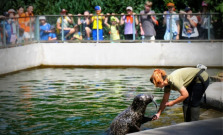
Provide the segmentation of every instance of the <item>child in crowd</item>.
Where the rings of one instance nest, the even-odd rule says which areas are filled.
[[[78,26],[75,26],[75,33],[74,33],[72,38],[70,39],[73,40],[78,40],[79,41],[83,39],[81,31],[80,33],[79,30]]]
[[[27,8],[27,12],[25,14],[26,17],[24,21],[25,21],[25,30],[24,28],[25,32],[24,33],[25,39],[27,42],[30,38],[34,38],[34,26],[35,18],[33,12],[33,6],[29,5]],[[30,26],[31,24],[31,28]]]
[[[129,6],[126,8],[126,10],[128,15],[126,15],[126,17],[123,12],[122,15],[124,15],[124,16],[121,17],[121,21],[120,23],[122,26],[125,22],[125,27],[124,31],[125,39],[128,40],[133,40],[133,34],[134,34],[138,33],[136,31],[136,27],[134,30],[133,27],[133,18],[134,20],[133,15],[136,13],[133,13],[133,8]],[[138,20],[136,16],[135,19],[135,25],[138,25]]]
[[[165,11],[163,17],[164,17],[163,24],[166,25],[166,31],[164,36],[164,40],[170,40],[172,36],[172,39],[179,40],[180,27],[179,22],[179,15],[172,15],[172,19],[171,22],[172,24],[170,28],[170,18],[171,20],[170,14],[176,14],[176,12],[174,12],[174,10],[175,4],[173,3],[169,3],[167,4],[168,10],[169,11]],[[171,33],[172,30],[172,35],[170,35]]]
[[[70,28],[69,25],[74,23],[72,18],[72,14],[68,14],[68,16],[66,16],[67,11],[66,9],[62,9],[60,13],[63,17],[61,18],[60,16],[57,20],[57,28],[60,32],[61,34],[62,32],[62,19],[63,21],[63,25],[64,35],[64,39],[67,40],[67,38],[75,32],[75,29],[74,28]]]
[[[90,35],[92,31],[91,32],[90,25],[90,20],[89,16],[92,15],[88,12],[90,11],[85,11],[84,14],[84,19],[80,19],[82,18],[78,17],[78,25],[81,25],[82,23],[82,30],[81,31],[83,32],[83,36],[88,40],[90,40]],[[79,16],[82,14],[78,14]]]
[[[50,24],[46,22],[46,20],[45,16],[41,16],[39,17],[40,23],[40,40],[48,40],[49,35],[51,26],[50,25]]]
[[[48,40],[52,41],[53,40],[57,40],[57,37],[55,31],[55,26],[53,25],[52,24],[50,28],[51,30],[49,34]]]
[[[15,18],[15,10],[14,9],[10,9],[8,10],[9,16],[10,20],[9,18],[8,22],[10,25],[11,29],[11,33],[10,42],[11,44],[15,44],[17,39],[16,32],[17,34],[16,30],[16,26],[17,24]]]
[[[103,40],[103,31],[102,27],[103,28],[102,24],[102,20],[105,20],[105,18],[101,12],[101,8],[100,6],[96,6],[95,9],[96,15],[91,18],[91,22],[93,22],[93,31],[92,29],[93,40],[97,40],[97,35],[99,36],[98,38],[99,40]],[[97,33],[97,29],[98,31],[100,33]],[[98,23],[97,21],[98,19]]]
[[[111,16],[110,21],[111,21],[111,25],[109,24],[108,23],[108,17],[105,18],[105,22],[104,22],[106,26],[110,29],[110,39],[113,40],[120,40],[120,37],[118,27],[119,21],[117,17]],[[109,13],[106,15],[111,15]]]

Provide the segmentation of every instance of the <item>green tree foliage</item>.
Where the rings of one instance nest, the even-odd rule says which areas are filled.
[[[75,14],[82,13],[86,10],[91,11],[89,12],[94,12],[94,6],[98,5],[102,7],[103,14],[104,13],[121,13],[125,12],[125,8],[128,6],[132,6],[134,10],[134,12],[139,13],[144,8],[144,4],[146,0],[84,0],[31,0],[1,0],[0,11],[1,14],[11,8],[16,9],[21,6],[25,8],[25,10],[28,5],[33,5],[34,7],[34,13],[40,15],[44,14],[51,15],[55,15],[59,14],[60,10],[63,8],[67,9],[69,12]],[[177,10],[184,9],[186,5],[187,6],[193,7],[192,8],[194,12],[198,12],[201,8],[201,6],[202,0],[151,0],[153,3],[153,10],[158,13],[162,13],[163,11],[167,10],[166,5],[169,2],[174,2]],[[223,1],[221,0],[206,0],[208,3],[211,10],[211,11],[215,12],[219,12],[223,13]]]

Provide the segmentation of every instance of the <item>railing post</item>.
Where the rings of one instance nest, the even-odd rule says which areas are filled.
[[[32,41],[32,27],[31,20],[31,16],[29,16],[29,18],[30,22],[29,20],[30,32],[29,30],[30,37],[30,41]]]
[[[170,13],[170,20],[169,24],[170,30],[170,42],[172,42],[173,35],[172,26],[172,13]]]
[[[135,16],[133,14],[133,41],[135,41]]]
[[[210,25],[211,20],[210,22],[211,17],[210,16],[210,12],[208,15],[208,40],[211,40],[210,36],[211,38],[210,33],[211,35],[210,31],[210,29],[211,23]]]
[[[99,28],[98,23],[98,14],[97,16],[97,44],[99,41],[99,29],[98,26]]]
[[[39,20],[39,16],[37,16],[36,19],[35,27],[35,31],[36,39],[39,44],[40,41],[40,31]]]
[[[18,44],[18,40],[20,36],[19,33],[19,22],[17,21],[19,21],[17,17],[16,19],[16,34],[17,38],[16,47]]]
[[[6,48],[6,35],[5,22],[7,20],[3,19],[3,43]]]
[[[61,26],[62,24],[61,28],[62,32],[61,30],[62,35],[61,39],[62,37],[62,42],[64,42],[64,23],[63,19],[64,21],[63,17],[65,16],[61,16]]]

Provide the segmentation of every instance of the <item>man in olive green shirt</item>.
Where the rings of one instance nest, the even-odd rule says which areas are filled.
[[[153,84],[157,87],[162,88],[164,87],[164,95],[159,109],[156,115],[154,115],[153,120],[154,120],[158,119],[161,113],[165,108],[167,106],[173,106],[173,105],[178,103],[183,102],[184,120],[187,121],[195,121],[199,119],[199,117],[200,103],[203,95],[206,89],[209,84],[209,78],[207,72],[203,71],[200,70],[202,69],[196,68],[182,68],[176,70],[169,75],[167,76],[165,71],[164,70],[156,69],[154,70],[153,74],[150,79]],[[179,91],[180,95],[177,99],[168,102],[168,101],[171,89],[172,90]]]

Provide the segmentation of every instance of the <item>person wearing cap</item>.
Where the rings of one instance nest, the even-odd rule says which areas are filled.
[[[66,9],[62,9],[60,14],[64,17],[61,18],[60,16],[57,20],[57,27],[56,27],[58,31],[57,34],[58,32],[58,34],[62,32],[62,19],[63,21],[63,25],[64,35],[64,39],[67,40],[67,38],[75,32],[75,29],[74,28],[70,28],[69,25],[69,24],[73,24],[72,15],[73,14],[68,14],[68,16],[66,16],[67,11]]]
[[[105,23],[104,21],[105,25],[110,29],[109,35],[110,33],[110,40],[120,40],[119,29],[118,31],[119,24],[118,26],[119,22],[119,19],[117,17],[113,16],[110,17],[110,20],[111,24],[108,23],[108,18],[110,15],[108,12],[107,15],[105,19]]]
[[[51,26],[50,24],[46,22],[46,17],[45,16],[41,16],[39,17],[40,25],[40,40],[46,40],[44,41],[48,40],[49,35]]]
[[[202,10],[201,15],[197,16],[200,18],[199,25],[200,23],[200,27],[199,34],[200,32],[199,39],[203,39],[207,40],[208,38],[208,28],[210,28],[211,34],[211,38],[213,38],[213,25],[211,24],[211,20],[210,21],[210,26],[208,26],[208,21],[209,17],[208,13],[209,15],[210,13],[208,9],[208,4],[204,1],[202,1]],[[211,18],[211,17],[210,15],[210,20]]]
[[[163,88],[164,86],[164,94],[158,112],[153,116],[153,120],[157,120],[166,107],[170,107],[181,102],[183,102],[183,107],[184,121],[187,122],[192,121],[196,121],[199,119],[200,109],[200,103],[203,95],[205,91],[209,84],[209,78],[208,73],[204,70],[206,70],[206,67],[202,65],[203,66],[197,66],[197,68],[187,67],[189,68],[181,68],[174,71],[169,75],[167,75],[165,71],[160,69],[155,69],[153,73],[150,78],[151,83],[153,83],[156,87]],[[179,92],[180,96],[176,99],[171,101],[168,101],[171,93],[171,89],[172,90]]]
[[[9,17],[8,22],[10,25],[10,29],[11,27],[10,32],[10,36],[11,34],[10,38],[10,42],[11,44],[15,44],[17,39],[16,33],[17,33],[16,29],[16,25],[17,23],[15,19],[15,15],[16,13],[14,9],[9,9],[8,11]]]
[[[124,35],[126,40],[133,40],[133,34],[136,34],[137,32],[135,27],[135,30],[133,30],[133,25],[138,25],[138,20],[136,15],[135,18],[135,24],[133,24],[133,15],[135,15],[135,13],[133,13],[133,8],[130,6],[129,5],[126,9],[127,15],[124,15],[124,13],[122,13],[123,16],[121,18],[120,25],[121,25],[125,24],[124,31]]]
[[[25,16],[25,30],[24,28],[25,32],[24,33],[25,39],[27,42],[30,38],[34,38],[34,28],[35,18],[32,16],[34,16],[33,11],[33,6],[29,5],[27,8],[27,12],[25,14],[26,18]],[[31,24],[31,28],[30,26]]]
[[[52,25],[51,24],[50,31],[48,39],[49,41],[56,40],[57,40],[57,37],[55,31],[55,27],[56,26]]]
[[[142,36],[146,37],[143,39],[148,40],[155,40],[156,32],[154,27],[156,26],[154,25],[158,25],[158,20],[157,22],[156,17],[155,15],[151,15],[151,14],[155,14],[155,13],[152,9],[151,11],[152,3],[153,2],[147,1],[146,2],[144,6],[145,9],[139,13],[142,15],[139,18],[139,24],[141,33],[141,37]]]
[[[105,18],[101,12],[101,7],[99,6],[95,6],[95,9],[96,15],[92,16],[91,21],[93,23],[92,34],[93,40],[95,40],[100,39],[98,40],[103,40],[103,28],[102,24],[104,19],[105,21]],[[97,34],[97,33],[97,29],[99,33]],[[97,38],[97,35],[100,37]],[[98,23],[97,21],[98,19]]]
[[[85,11],[84,14],[84,19],[80,19],[82,18],[78,17],[78,25],[82,25],[82,29],[84,29],[80,31],[83,31],[83,36],[88,40],[90,40],[90,36],[92,31],[91,28],[91,26],[89,25],[91,25],[89,16],[90,16],[92,15],[88,12],[90,11]],[[81,14],[78,14],[78,16],[81,16]]]
[[[179,13],[184,15],[180,15],[180,16],[183,21],[182,26],[183,24],[182,31],[182,35],[183,39],[197,39],[199,35],[197,28],[198,21],[196,16],[194,15],[192,15],[192,11],[190,7],[187,6],[184,11],[179,11],[181,12]]]
[[[174,40],[179,40],[180,29],[179,20],[179,16],[175,14],[177,13],[175,12],[174,11],[175,4],[170,2],[171,3],[169,3],[166,5],[168,9],[168,11],[165,11],[163,17],[164,17],[163,22],[164,25],[166,25],[166,29],[164,37],[164,40],[170,40],[172,36],[173,41]],[[172,16],[172,20],[170,14],[174,14]],[[172,34],[171,36],[171,32],[172,30]],[[171,22],[172,24],[170,27]]]

